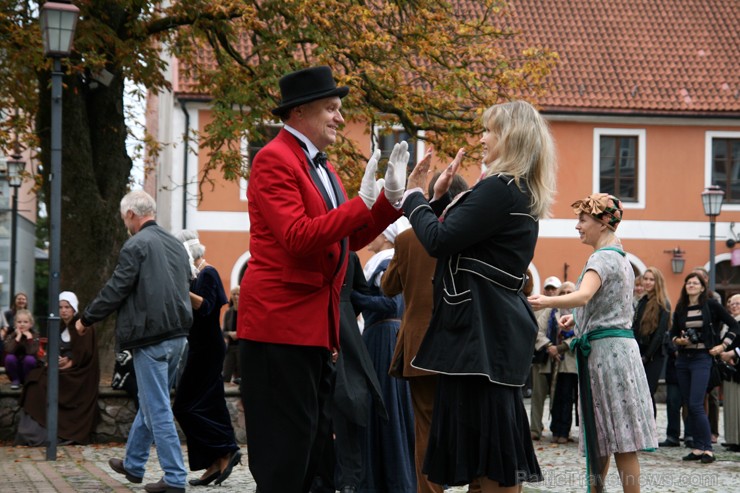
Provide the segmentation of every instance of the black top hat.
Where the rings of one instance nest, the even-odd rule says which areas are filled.
[[[348,86],[337,87],[330,68],[326,66],[317,66],[293,72],[282,77],[279,82],[282,100],[279,106],[272,110],[272,114],[280,116],[293,107],[320,99],[335,96],[342,98],[348,94],[349,90]]]

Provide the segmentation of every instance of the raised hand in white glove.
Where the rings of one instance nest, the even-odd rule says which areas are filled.
[[[385,196],[392,205],[402,199],[405,188],[407,168],[409,158],[408,145],[405,140],[400,143],[395,145],[389,158],[385,178]]]
[[[380,149],[376,149],[366,166],[364,175],[360,185],[359,195],[365,204],[369,209],[373,206],[384,184],[379,179],[376,183],[375,175],[377,170],[377,166],[381,153]]]

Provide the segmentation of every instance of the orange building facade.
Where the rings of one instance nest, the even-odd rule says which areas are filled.
[[[545,278],[552,275],[575,282],[591,251],[580,242],[574,228],[576,221],[569,205],[578,198],[614,187],[625,205],[624,219],[617,232],[637,274],[654,265],[663,272],[673,304],[677,301],[684,276],[697,266],[710,267],[710,223],[703,210],[701,194],[708,185],[719,184],[726,193],[726,201],[716,223],[716,285],[723,298],[740,291],[740,270],[732,264],[733,253],[739,246],[727,246],[728,240],[739,241],[732,228],[740,219],[740,61],[736,27],[740,22],[740,11],[727,2],[708,0],[701,10],[690,0],[657,0],[649,6],[661,15],[644,11],[629,0],[594,2],[563,0],[521,0],[512,4],[511,26],[522,33],[514,49],[533,44],[554,49],[561,59],[551,75],[552,89],[534,101],[551,124],[559,161],[558,194],[551,218],[540,221],[540,236],[531,268],[537,292]],[[160,156],[159,165],[146,176],[146,188],[157,198],[160,223],[174,231],[185,228],[199,230],[208,261],[219,269],[226,287],[238,285],[249,254],[249,222],[246,183],[216,181],[212,189],[207,184],[199,201],[199,172],[208,156],[193,142],[182,142],[191,129],[202,133],[211,116],[208,98],[177,90],[188,83],[179,77],[177,60],[171,60],[173,91],[150,98],[148,128],[160,141],[172,143]],[[371,153],[370,127],[355,121],[342,129],[368,157]],[[671,262],[675,248],[683,252],[685,267],[681,273],[672,273]],[[470,163],[464,174],[471,186],[481,172],[476,163]],[[423,144],[418,143],[417,155],[423,154]]]

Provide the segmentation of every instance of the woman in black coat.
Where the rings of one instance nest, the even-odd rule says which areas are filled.
[[[228,478],[234,466],[240,462],[241,454],[237,444],[229,412],[226,405],[222,371],[226,348],[219,323],[221,307],[227,303],[226,295],[218,272],[204,259],[205,247],[199,244],[197,232],[186,230],[178,233],[177,238],[184,243],[192,258],[195,277],[191,282],[190,297],[193,309],[193,323],[188,336],[187,362],[179,382],[172,410],[187,439],[189,466],[192,471],[206,470],[200,477],[189,481],[192,486],[206,485],[212,482],[219,485]]]
[[[642,283],[645,294],[638,301],[634,317],[633,330],[640,349],[640,354],[645,371],[653,404],[654,416],[657,416],[655,398],[659,379],[665,363],[665,356],[663,352],[663,344],[670,326],[670,305],[663,275],[657,267],[649,267],[642,276]]]
[[[412,363],[414,367],[440,374],[424,471],[432,482],[458,486],[479,478],[482,492],[517,491],[523,481],[540,481],[542,476],[533,448],[521,390],[527,378],[537,330],[536,319],[522,290],[526,282],[526,271],[532,259],[538,235],[539,219],[546,216],[553,197],[555,177],[554,145],[546,122],[532,106],[525,102],[515,101],[490,107],[483,113],[483,164],[488,168],[481,180],[469,191],[454,198],[446,193],[464,154],[463,149],[435,183],[433,199],[428,203],[422,192],[428,166],[417,166],[409,177],[403,209],[419,239],[428,253],[438,259],[434,280],[434,310],[429,329]]]

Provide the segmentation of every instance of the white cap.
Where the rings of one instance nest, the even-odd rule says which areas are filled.
[[[74,310],[75,313],[78,313],[78,299],[74,292],[68,291],[64,291],[59,294],[59,301],[67,301]]]
[[[562,284],[559,278],[555,276],[551,276],[547,278],[546,277],[543,287],[545,288],[549,287],[560,288],[561,284]]]

